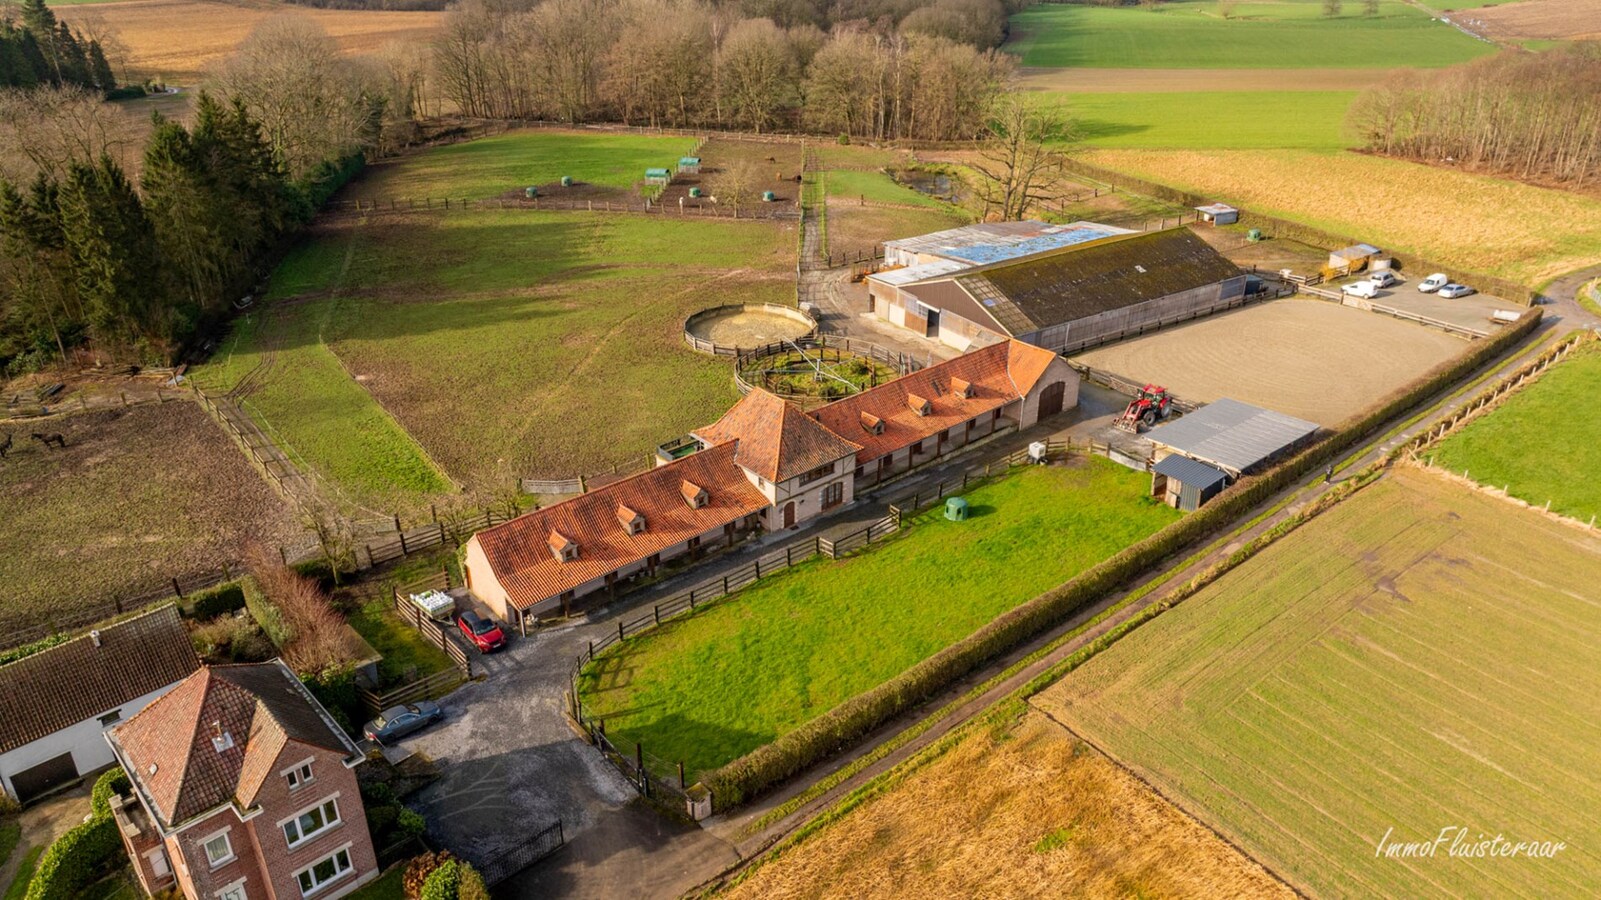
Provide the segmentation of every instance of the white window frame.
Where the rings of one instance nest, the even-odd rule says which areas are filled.
[[[355,871],[354,860],[351,854],[353,843],[347,843],[294,873],[297,888],[300,889],[302,897],[312,897]],[[349,864],[347,868],[342,871],[338,871],[331,877],[325,881],[315,884],[309,889],[303,886],[300,880],[302,875],[311,875],[316,866],[331,859],[336,859],[340,853],[344,853]]]
[[[315,780],[315,773],[312,767],[315,757],[309,757],[280,771],[280,776],[285,778],[291,792],[296,791]]]
[[[231,842],[230,828],[224,828],[216,832],[207,835],[198,840],[198,845],[207,860],[209,869],[214,870],[234,861],[237,857]],[[208,845],[219,837],[223,839],[227,848],[226,854],[219,859],[213,860]]]
[[[245,889],[246,878],[240,878],[216,891],[215,895],[218,900],[249,900]]]
[[[343,824],[342,816],[337,801],[341,792],[335,792],[283,819],[277,823],[289,849],[295,849]],[[322,826],[316,830],[308,833],[302,832],[298,821],[300,817],[312,811],[320,809],[330,804],[334,806],[334,818],[325,820]],[[291,840],[286,829],[292,823],[299,837]]]

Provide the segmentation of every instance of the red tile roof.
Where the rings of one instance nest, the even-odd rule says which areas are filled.
[[[856,453],[860,445],[823,427],[791,404],[759,387],[744,397],[717,422],[693,432],[702,440],[713,445],[736,441],[740,442],[736,462],[770,482],[780,483]]]
[[[739,442],[718,445],[562,503],[524,515],[475,535],[495,576],[515,607],[524,609],[698,536],[765,509],[770,504],[735,464]],[[560,562],[546,544],[545,539],[552,531],[571,536],[578,546],[577,560]],[[638,512],[646,520],[643,532],[632,536],[617,516],[619,505]],[[689,501],[696,487],[707,492],[707,503],[694,509]]]
[[[241,809],[250,808],[286,745],[292,741],[354,757],[356,748],[286,666],[278,662],[202,668],[111,733],[112,742],[163,828],[169,828],[231,801]]]
[[[99,646],[88,634],[0,667],[0,753],[7,752],[178,682],[199,668],[200,663],[175,605],[168,605],[99,629]]]
[[[863,464],[921,441],[1017,400],[1033,389],[1056,356],[1053,352],[1016,341],[1004,341],[918,371],[815,410],[810,414],[829,430],[861,445],[856,463]],[[875,434],[869,425],[875,418],[883,422],[882,432]],[[927,402],[929,412],[922,416],[915,410]],[[966,397],[955,387],[959,384],[967,386]]]

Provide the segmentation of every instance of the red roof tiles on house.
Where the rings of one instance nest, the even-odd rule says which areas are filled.
[[[861,465],[931,437],[1018,400],[1034,388],[1056,356],[1048,350],[1014,341],[1006,341],[942,362],[817,409],[810,414],[823,426],[862,445],[855,459]],[[876,431],[867,423],[881,419],[882,429]],[[955,387],[958,383],[967,385],[966,397]],[[917,410],[926,403],[928,412],[921,415]]]
[[[736,460],[740,465],[770,482],[779,483],[854,454],[860,447],[848,438],[821,426],[796,407],[771,393],[758,388],[744,397],[717,422],[693,432],[704,442],[715,445],[738,440],[739,448]]]
[[[163,827],[168,829],[232,800],[241,810],[251,807],[285,746],[292,741],[352,756],[358,752],[285,665],[277,662],[203,668],[111,732],[112,741]]]
[[[513,605],[522,610],[613,572],[766,508],[769,503],[735,464],[738,443],[721,444],[550,507],[524,515],[475,535],[488,563]],[[546,547],[543,537],[553,532],[577,536],[581,548],[577,559],[563,563]],[[642,533],[631,534],[616,514],[620,505],[644,517],[648,525]],[[692,505],[696,492],[704,491],[705,503],[697,508]]]
[[[7,752],[178,682],[199,668],[200,663],[175,605],[168,605],[98,629],[98,643],[88,634],[0,667],[0,753]]]

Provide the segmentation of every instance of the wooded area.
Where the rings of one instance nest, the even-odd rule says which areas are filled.
[[[1363,92],[1351,109],[1351,121],[1371,151],[1433,163],[1449,162],[1529,180],[1546,180],[1576,186],[1595,185],[1601,178],[1601,46],[1582,42],[1542,53],[1514,51],[1434,72],[1403,70],[1382,85]]]
[[[548,0],[524,12],[468,2],[449,15],[433,61],[440,93],[467,115],[501,118],[540,118],[576,122],[606,119],[665,127],[710,126],[765,130],[801,128],[868,138],[962,139],[980,134],[991,101],[1004,90],[1013,60],[990,48],[1004,35],[1005,7],[993,0],[944,0],[906,14],[899,24],[840,26],[826,36],[809,17],[766,10],[776,18],[748,18],[692,0]]]

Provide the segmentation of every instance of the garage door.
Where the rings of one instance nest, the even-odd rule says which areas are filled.
[[[69,752],[17,773],[10,778],[17,793],[17,799],[25,803],[57,787],[77,779],[79,775],[70,752]]]

